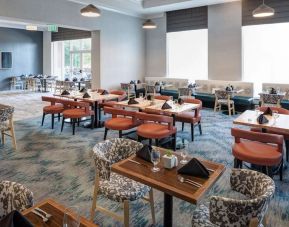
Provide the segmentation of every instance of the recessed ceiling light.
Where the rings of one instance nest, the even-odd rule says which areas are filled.
[[[26,30],[31,31],[37,31],[37,29],[38,29],[36,25],[26,25]]]
[[[258,17],[256,18],[265,17],[273,16],[275,14],[275,10],[272,8],[266,5],[265,6],[264,0],[263,0],[263,4],[262,4],[253,11],[253,17]]]
[[[151,20],[149,19],[144,22],[142,27],[145,29],[153,29],[157,28],[157,25]]]
[[[80,10],[82,16],[89,17],[99,17],[101,14],[100,9],[99,9],[93,5],[91,4],[88,5]]]

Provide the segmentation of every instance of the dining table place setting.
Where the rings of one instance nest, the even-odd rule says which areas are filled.
[[[121,101],[115,104],[115,107],[122,107],[126,108],[126,107],[135,109],[142,110],[146,108],[147,107],[157,104],[162,104],[166,101],[162,100],[158,100],[158,99],[151,100],[150,98],[144,97],[141,97],[137,98],[130,98],[129,100]]]
[[[172,198],[175,197],[191,203],[196,204],[202,199],[205,194],[226,170],[224,165],[199,158],[186,156],[181,153],[185,151],[176,152],[158,147],[153,147],[145,144],[136,154],[130,157],[112,165],[112,171],[136,181],[144,184],[161,191],[164,192],[164,226],[172,226],[173,211],[172,208]]]

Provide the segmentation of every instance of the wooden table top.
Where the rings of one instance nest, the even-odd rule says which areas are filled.
[[[63,222],[64,212],[66,208],[66,207],[62,205],[51,199],[47,199],[21,213],[36,227],[63,227]],[[38,207],[50,214],[53,216],[45,223],[43,222],[41,218],[33,213],[31,212],[37,207]],[[96,227],[98,226],[83,217],[80,217],[80,223],[81,221],[80,227]]]
[[[153,111],[157,111],[161,113],[173,114],[177,114],[188,111],[193,110],[199,107],[199,104],[185,103],[181,105],[177,104],[170,104],[172,107],[172,109],[168,109],[164,110],[161,109],[162,105],[163,104],[158,104],[151,106],[145,108],[145,109]]]
[[[289,133],[289,115],[279,114],[278,113],[278,117],[276,120],[271,116],[266,116],[266,117],[269,121],[268,123],[264,124],[259,124],[257,121],[257,111],[247,110],[244,112],[237,118],[233,121],[234,124],[243,125],[247,126],[260,128],[267,129],[272,129],[276,130],[280,132]]]
[[[152,105],[152,101],[146,100],[142,98],[136,98],[135,100],[139,102],[139,104],[133,104],[129,105],[128,102],[128,100],[119,102],[116,104],[114,105],[117,107],[125,107],[138,109],[142,109],[142,110]],[[155,99],[154,102],[155,103],[157,103],[161,105],[166,101],[162,100]]]
[[[112,165],[112,171],[146,185],[159,190],[170,195],[181,199],[194,204],[198,203],[204,195],[211,187],[223,173],[225,169],[224,165],[201,159],[199,159],[205,166],[209,168],[214,170],[214,172],[210,173],[210,177],[207,179],[189,176],[184,176],[197,182],[202,184],[203,187],[197,188],[189,184],[180,182],[177,178],[177,170],[183,166],[183,165],[179,163],[178,167],[171,169],[166,169],[163,167],[162,160],[157,166],[160,167],[160,171],[155,173],[151,171],[152,164],[141,159],[135,156],[129,158],[141,163],[141,165],[131,162],[126,159]],[[165,149],[156,148],[160,150],[162,157],[165,153]],[[175,153],[180,162],[181,158],[177,153]]]
[[[111,100],[118,99],[119,95],[112,94],[104,95],[99,94],[101,93],[93,92],[89,92],[90,98],[83,98],[84,93],[82,93],[78,92],[74,94],[72,93],[69,95],[54,94],[54,96],[70,98],[71,99],[85,100],[86,101],[93,102],[107,100]]]

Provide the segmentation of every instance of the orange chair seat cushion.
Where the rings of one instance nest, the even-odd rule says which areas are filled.
[[[233,154],[237,159],[253,164],[264,166],[272,166],[280,164],[280,163],[282,159],[282,153],[278,152],[277,147],[277,146],[251,141],[242,141],[239,143],[235,143],[235,144],[232,149]]]
[[[78,108],[74,108],[76,109],[72,109],[64,110],[63,112],[63,116],[64,118],[68,118],[75,119],[89,116],[94,115],[94,111],[90,111],[89,113],[86,113],[84,109]]]
[[[274,130],[268,129],[267,128],[266,133],[274,134],[283,135],[285,140],[289,140],[289,133],[282,133]],[[262,132],[262,129],[258,128],[251,128],[251,131],[256,132]]]
[[[108,120],[105,121],[105,128],[113,130],[128,130],[133,128],[137,126],[138,124],[133,122],[132,118],[120,117],[115,117],[117,118],[112,118]]]
[[[43,107],[43,113],[48,114],[55,114],[62,113],[64,110],[64,106],[61,104],[55,104],[57,105],[52,105]]]
[[[168,129],[168,125],[164,125],[156,123],[144,123],[137,128],[137,134],[142,137],[146,138],[157,139],[165,138],[170,136],[176,133],[177,130],[176,127],[174,127],[170,130]]]
[[[193,112],[185,112],[181,113],[176,116],[176,121],[180,122],[189,123],[195,124],[196,123],[200,121],[201,120],[201,116],[195,117],[195,111],[191,111]]]

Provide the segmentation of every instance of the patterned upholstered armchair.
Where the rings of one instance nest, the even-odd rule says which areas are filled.
[[[33,206],[33,193],[28,189],[24,186],[20,184],[15,182],[5,181],[0,181],[0,220],[3,218],[12,211],[15,210],[22,211]]]
[[[235,115],[235,106],[234,102],[231,98],[231,93],[224,90],[216,90],[215,93],[215,104],[214,111],[221,111],[223,105],[227,106],[228,108],[229,114],[231,117],[231,111],[233,111],[233,115]]]
[[[179,96],[181,98],[191,98],[192,96],[193,90],[192,88],[188,88],[184,87],[185,88],[178,88]]]
[[[150,202],[153,222],[154,224],[155,222],[153,192],[151,188],[147,186],[115,173],[111,172],[111,165],[129,157],[137,152],[143,146],[141,143],[127,139],[116,138],[118,139],[115,139],[106,140],[95,145],[93,149],[93,156],[95,163],[96,174],[95,181],[93,199],[91,211],[91,220],[93,220],[95,214],[95,210],[102,212],[120,221],[124,222],[125,227],[129,227],[129,201],[135,201],[139,199],[143,199]],[[114,201],[123,203],[124,207],[124,216],[120,216],[96,204],[98,194],[101,194]],[[149,192],[149,198],[144,197]]]
[[[276,106],[277,107],[281,107],[281,104],[280,104],[283,99],[285,95],[274,94],[270,94],[260,93],[260,96],[261,106],[268,106],[272,107]]]
[[[237,226],[241,227],[254,226],[261,226],[270,201],[274,194],[275,190],[275,185],[273,180],[269,177],[261,173],[254,171],[242,169],[233,169],[230,180],[232,190],[233,190],[238,192],[249,198],[244,200],[233,199],[217,196],[212,196],[210,199],[210,206],[208,209],[206,206],[202,205],[194,212],[192,220],[192,226],[197,227],[208,226],[220,226],[224,227]]]

